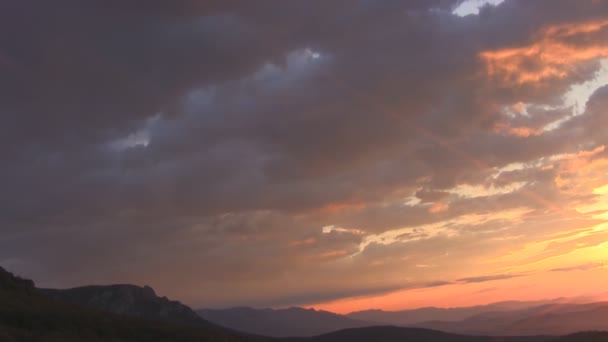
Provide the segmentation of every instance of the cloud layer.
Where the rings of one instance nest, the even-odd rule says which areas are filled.
[[[154,285],[160,292],[198,306],[257,305],[302,305],[440,284],[447,286],[517,278],[527,272],[582,269],[576,265],[595,264],[600,260],[571,260],[571,264],[545,265],[546,260],[600,245],[608,236],[604,229],[606,194],[597,191],[608,182],[607,88],[592,88],[589,101],[575,85],[598,79],[608,70],[608,3],[590,0],[510,0],[481,8],[478,14],[461,17],[452,12],[462,1],[265,1],[53,1],[23,0],[0,4],[0,155],[0,263],[47,286],[68,286],[96,282],[131,282]],[[569,97],[584,103],[575,108]]]

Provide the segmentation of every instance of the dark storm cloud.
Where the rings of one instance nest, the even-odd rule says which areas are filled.
[[[52,183],[74,188],[84,196],[95,193],[98,200],[87,198],[93,210],[100,210],[101,216],[129,205],[142,212],[154,206],[195,212],[267,208],[294,209],[313,207],[351,197],[362,182],[371,181],[369,189],[397,184],[379,184],[378,169],[382,161],[395,164],[395,158],[411,149],[406,173],[396,180],[398,186],[430,173],[432,186],[449,187],[471,173],[462,155],[448,149],[431,136],[438,135],[444,140],[467,134],[496,120],[492,106],[479,98],[480,85],[474,81],[462,82],[478,70],[476,38],[482,26],[495,24],[474,18],[460,19],[446,13],[406,13],[420,4],[385,3],[381,5],[363,2],[340,15],[355,24],[329,25],[343,6],[318,4],[279,6],[270,2],[256,7],[238,1],[231,5],[201,6],[193,2],[159,5],[140,10],[128,3],[126,8],[91,2],[84,7],[68,2],[52,6],[16,5],[18,15],[34,15],[25,9],[34,8],[41,21],[26,31],[15,18],[5,21],[16,26],[4,32],[24,32],[25,49],[8,44],[2,51],[24,65],[27,87],[5,86],[19,92],[7,99],[5,134],[13,143],[3,145],[10,150],[18,147],[20,166],[5,178],[18,178],[23,169],[51,168],[46,172]],[[109,143],[145,128],[145,119],[161,115],[150,127],[148,148],[134,148],[119,155],[98,146],[88,147],[87,142]],[[296,54],[309,47],[321,54],[320,60],[304,66]],[[483,146],[488,153],[511,143],[508,139],[475,145]],[[446,64],[440,51],[457,47],[459,52]],[[275,39],[273,24],[283,28],[288,39]],[[54,191],[41,184],[42,203],[54,202],[43,196]],[[512,153],[514,161],[522,150],[509,148],[500,164]],[[318,33],[308,19],[328,29]],[[183,102],[184,96],[194,89],[202,89],[189,95],[190,101]],[[117,201],[106,200],[120,193],[126,195]],[[474,148],[464,145],[458,149],[466,152]],[[287,190],[276,183],[290,184]],[[103,208],[111,201],[116,207]],[[59,47],[47,45],[58,40]],[[495,162],[482,155],[491,166]],[[68,173],[66,165],[75,164]],[[59,209],[46,208],[51,214]],[[257,70],[259,77],[249,76]]]
[[[114,1],[83,1],[63,0],[51,3],[45,1],[27,0],[3,2],[1,10],[2,22],[1,53],[7,65],[2,71],[2,101],[4,114],[3,135],[14,140],[25,137],[23,143],[58,144],[66,145],[115,138],[132,130],[145,118],[169,109],[187,90],[248,75],[265,63],[282,60],[290,50],[302,47],[320,34],[315,27],[325,28],[336,15],[343,11],[345,3],[333,2],[329,5],[319,1],[303,4],[281,5],[276,1],[264,1],[255,5],[245,1],[199,1],[181,0],[172,2]],[[375,6],[362,6],[353,10],[356,17],[367,7],[373,10]],[[386,5],[377,13],[402,6]],[[423,7],[413,3],[402,7]]]
[[[51,183],[62,186],[62,193],[70,182],[84,195],[94,193],[100,197],[111,196],[119,192],[136,193],[149,184],[160,184],[169,177],[183,180],[183,189],[191,186],[188,177],[194,167],[209,174],[207,184],[233,183],[235,160],[231,162],[230,154],[254,154],[257,144],[276,145],[290,155],[277,157],[275,172],[292,174],[296,169],[306,173],[306,158],[316,157],[308,142],[313,128],[326,127],[328,132],[317,132],[322,144],[332,149],[323,159],[342,154],[350,158],[351,151],[341,151],[332,128],[343,120],[337,115],[326,125],[319,125],[322,116],[304,121],[278,118],[277,94],[268,94],[270,103],[247,108],[245,112],[231,103],[195,110],[216,112],[182,123],[169,141],[163,140],[165,128],[154,136],[149,151],[129,151],[120,157],[98,145],[124,138],[144,127],[145,121],[160,114],[162,124],[171,125],[172,118],[163,121],[166,116],[180,116],[180,102],[189,90],[242,78],[268,63],[282,64],[291,51],[308,47],[307,42],[323,41],[314,24],[330,25],[328,32],[339,38],[350,25],[336,25],[330,22],[345,6],[312,3],[305,5],[279,6],[273,1],[254,6],[245,2],[222,4],[177,1],[172,5],[156,3],[144,6],[135,2],[117,3],[63,1],[58,3],[27,1],[5,5],[2,53],[19,66],[3,72],[10,77],[3,78],[3,138],[8,142],[2,145],[6,157],[21,163],[5,175],[17,187],[22,169],[44,169]],[[405,4],[391,3],[381,6],[363,3],[352,10],[352,21],[372,19],[372,15],[386,15],[399,8],[403,10],[422,7],[420,2]],[[142,159],[165,164],[174,159],[175,165],[137,175],[138,180],[125,179],[125,173]],[[284,93],[287,110],[294,110],[288,101],[309,102],[300,111],[317,111],[321,98],[298,99]],[[239,86],[222,86],[219,97],[231,102],[244,95]],[[238,146],[216,146],[235,137],[247,140],[240,145],[252,144],[254,151],[240,151]],[[225,210],[215,195],[225,193],[226,189],[210,189],[202,207],[212,206],[215,201]],[[179,155],[190,149],[185,145],[195,146],[197,155],[209,151],[211,155],[186,160]],[[254,179],[241,188],[257,194],[267,184],[256,184]],[[54,202],[44,198],[45,194],[57,198],[41,179],[41,202]],[[184,202],[192,202],[187,191],[178,191]],[[325,101],[338,97],[331,85]],[[218,111],[233,122],[217,122]],[[353,127],[346,137],[350,139],[363,127]],[[276,38],[277,26],[281,27],[285,38]],[[201,128],[188,131],[182,130],[184,124]],[[256,165],[238,165],[248,170]],[[291,160],[299,160],[297,165],[286,164]],[[239,203],[228,203],[228,207],[238,207]],[[346,102],[340,112],[348,112]]]
[[[515,162],[528,162],[551,154],[575,151],[582,143],[607,143],[601,124],[605,91],[596,92],[585,115],[572,119],[554,132],[524,138],[495,132],[500,124],[541,128],[563,112],[538,109],[534,115],[506,121],[501,108],[519,101],[554,104],[572,82],[589,78],[597,68],[597,62],[584,63],[565,77],[540,84],[505,87],[501,80],[487,77],[480,52],[532,44],[543,27],[576,21],[596,20],[606,13],[606,3],[590,2],[509,0],[497,7],[485,7],[479,16],[457,17],[449,11],[461,1],[255,1],[49,1],[23,0],[0,3],[0,156],[4,162],[0,171],[0,261],[7,260],[28,275],[56,285],[115,280],[156,283],[168,293],[178,293],[169,278],[188,285],[178,294],[196,302],[237,300],[254,303],[254,295],[244,287],[255,288],[266,303],[303,303],[402,287],[402,276],[391,276],[382,287],[373,282],[383,274],[371,267],[365,272],[353,266],[314,268],[319,264],[357,253],[364,235],[401,227],[439,222],[473,212],[482,214],[519,205],[542,206],[519,193],[492,198],[464,199],[445,191],[459,184],[486,184],[494,169]],[[493,183],[503,187],[517,181],[553,179],[552,170],[503,172]],[[310,281],[294,286],[289,277],[318,279],[319,272],[327,275],[327,285]],[[427,204],[453,200],[448,209],[431,216]],[[356,262],[386,262],[384,256],[365,251]],[[321,233],[321,227],[335,224],[358,233]],[[525,186],[550,198],[552,189],[544,183]],[[340,288],[342,271],[358,281],[349,289]],[[230,285],[224,297],[214,299],[212,293],[237,279],[244,285]],[[578,46],[602,41],[601,31],[592,40],[569,36]],[[424,243],[444,250],[451,242],[438,237]],[[403,197],[419,197],[424,206],[402,206]],[[421,264],[430,257],[412,244]],[[158,279],[159,268],[171,276]],[[422,231],[413,235],[425,239],[430,235]]]

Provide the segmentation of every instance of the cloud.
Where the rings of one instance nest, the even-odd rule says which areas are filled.
[[[525,276],[525,274],[500,274],[496,275],[481,276],[462,278],[457,280],[456,282],[461,283],[478,283],[491,281],[508,279]]]
[[[582,271],[586,271],[598,269],[606,269],[606,264],[604,263],[599,262],[595,263],[587,263],[568,267],[564,267],[552,269],[551,268],[550,272],[563,272]]]
[[[477,16],[460,17],[451,13],[462,1],[311,1],[287,4],[273,0],[254,5],[247,1],[149,1],[144,4],[126,1],[24,1],[0,4],[0,155],[3,161],[0,178],[0,260],[20,260],[10,264],[43,284],[61,286],[110,281],[147,283],[172,296],[198,305],[294,303],[359,295],[370,289],[393,289],[445,277],[463,280],[463,266],[562,231],[568,231],[600,221],[568,209],[599,198],[591,191],[603,185],[606,152],[597,149],[608,144],[605,126],[606,88],[596,90],[582,113],[574,116],[562,97],[572,85],[592,78],[604,53],[606,3],[592,2],[508,0],[497,6],[484,6]],[[563,120],[552,131],[544,128],[557,120]],[[566,244],[550,253],[561,252],[572,246]]]

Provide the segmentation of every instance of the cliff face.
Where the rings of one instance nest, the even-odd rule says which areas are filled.
[[[0,266],[0,290],[11,291],[25,291],[25,292],[34,290],[34,282],[30,280],[20,278],[7,271]]]
[[[197,315],[193,310],[177,301],[173,301],[166,298],[157,296],[153,289],[147,286],[142,287],[131,285],[110,285],[108,286],[88,286],[62,290],[53,290],[47,289],[43,291],[48,295],[62,301],[108,312],[140,318],[156,320],[166,320],[178,322],[200,324],[206,322]]]

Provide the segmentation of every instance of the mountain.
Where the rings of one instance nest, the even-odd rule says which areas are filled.
[[[504,336],[505,335],[531,335],[535,334],[562,335],[583,331],[600,330],[608,331],[608,301],[588,304],[548,304],[519,310],[487,312],[476,315],[460,321],[432,321],[416,324],[417,327],[421,327],[455,333]]]
[[[348,329],[314,337],[285,339],[284,342],[406,342],[494,342],[544,342],[553,341],[555,337],[508,337],[497,339],[496,337],[474,336],[469,336],[459,335],[424,329],[395,327],[393,326],[376,326],[371,327]],[[579,340],[573,340],[568,342],[579,342]],[[582,342],[587,340],[580,340]]]
[[[200,319],[203,323],[168,320],[167,316],[155,316],[151,319],[111,313],[57,299],[36,288],[32,281],[17,277],[0,267],[0,342],[72,342],[81,341],[104,342],[142,342],[147,341],[174,342],[331,342],[400,342],[404,341],[421,342],[608,342],[608,333],[580,333],[563,337],[503,337],[467,336],[424,329],[380,326],[348,329],[312,337],[299,337],[278,339],[241,334],[215,326]],[[564,319],[574,319],[578,313],[596,313],[598,321],[606,318],[604,308],[599,302],[596,306],[588,305],[582,311],[576,307],[561,308],[555,311]],[[165,303],[166,298],[158,298],[143,287],[145,299]],[[122,287],[119,291],[136,291],[128,296],[138,297],[142,288],[136,289],[130,287],[126,290]],[[543,316],[534,316],[540,318],[532,323],[544,326]],[[168,305],[172,307],[178,304],[173,303]],[[133,312],[129,309],[124,312]]]
[[[430,321],[459,321],[480,314],[487,312],[508,311],[528,308],[556,302],[560,302],[565,299],[556,299],[548,301],[506,301],[483,305],[467,307],[445,308],[429,307],[407,310],[396,311],[368,310],[349,313],[346,316],[353,319],[370,322],[375,322],[386,325],[411,326]]]
[[[152,288],[146,286],[142,287],[131,285],[110,285],[108,286],[87,286],[61,290],[53,289],[43,289],[42,291],[49,296],[65,302],[76,304],[112,313],[153,320],[165,320],[184,323],[207,324],[191,308],[176,301],[172,301],[164,297],[158,297]]]
[[[554,342],[608,342],[608,332],[585,332],[581,333],[577,333],[555,339]]]
[[[222,326],[248,333],[267,336],[280,337],[312,336],[349,328],[370,326],[375,324],[349,318],[344,316],[328,312],[293,307],[293,308],[275,310],[271,309],[257,309],[245,307],[217,310],[211,309],[205,309],[196,311],[200,316],[209,321]]]
[[[59,341],[63,342],[88,341],[100,342],[111,341],[132,342],[157,341],[170,342],[174,341],[185,342],[203,341],[216,342],[264,342],[270,339],[239,334],[210,325],[181,323],[167,321],[151,320],[109,313],[59,301],[46,295],[43,291],[36,289],[32,281],[19,278],[0,268],[0,341],[24,342],[35,341]]]

